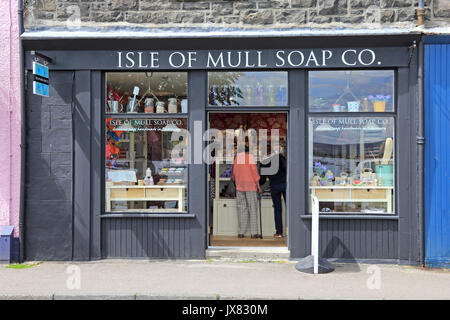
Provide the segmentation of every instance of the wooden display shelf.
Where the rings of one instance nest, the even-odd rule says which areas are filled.
[[[309,186],[310,189],[394,189],[394,186],[352,186],[346,186],[334,185],[332,186]]]
[[[319,202],[345,202],[368,203],[386,203],[386,213],[392,213],[393,205],[393,186],[310,186],[311,197],[317,196]]]
[[[122,212],[126,211],[128,213],[173,213],[174,211],[175,210],[171,208],[169,209],[162,208],[160,209],[130,209],[122,210],[124,209],[111,210],[111,212]],[[176,211],[179,213],[185,213],[188,211]]]
[[[106,184],[106,211],[111,213],[111,202],[114,201],[178,201],[178,208],[170,209],[172,211],[185,212],[185,193],[186,185],[173,185],[169,184],[165,185],[138,186],[134,185],[110,185]],[[130,212],[146,212],[150,209],[131,209],[132,211]],[[164,209],[151,209],[156,211],[150,211],[153,212],[157,212]],[[123,209],[119,209],[115,211],[125,211]],[[126,211],[131,211],[128,208]]]

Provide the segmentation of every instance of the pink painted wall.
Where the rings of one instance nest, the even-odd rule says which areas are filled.
[[[20,129],[21,125],[20,116],[20,70],[19,47],[18,15],[17,17],[18,4],[18,0],[0,0],[0,227],[7,225],[14,225],[15,235],[17,238],[19,231],[20,169]]]

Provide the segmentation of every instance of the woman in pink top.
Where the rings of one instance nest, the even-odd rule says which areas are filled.
[[[238,214],[238,225],[239,223],[238,237],[242,238],[247,230],[248,222],[248,218],[250,215],[250,224],[251,238],[258,238],[257,215],[258,205],[257,192],[262,193],[259,183],[260,178],[254,156],[249,154],[248,141],[246,141],[245,152],[239,152],[234,159],[232,179],[235,183]]]

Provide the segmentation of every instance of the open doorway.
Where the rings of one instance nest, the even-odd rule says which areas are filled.
[[[286,212],[287,164],[287,112],[252,113],[248,112],[237,113],[223,112],[209,112],[208,117],[208,128],[217,129],[224,142],[222,154],[215,156],[214,161],[208,165],[209,215],[209,246],[283,247],[287,246],[287,216]],[[238,150],[238,141],[250,142],[250,153],[254,156],[259,185],[262,193],[256,192],[257,200],[251,197],[244,198],[245,204],[243,205],[242,193],[238,195],[240,187],[237,175],[235,155],[243,150]],[[250,204],[257,201],[256,208]],[[240,137],[243,132],[247,139]],[[277,161],[270,161],[276,157]],[[256,223],[254,217],[256,209]]]

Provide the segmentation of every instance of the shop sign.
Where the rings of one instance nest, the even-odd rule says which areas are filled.
[[[51,58],[41,53],[35,51],[31,51],[31,55],[33,56],[32,69],[34,77],[33,82],[33,94],[42,96],[49,97],[49,69],[47,65],[52,62]]]
[[[328,68],[351,68],[396,67],[408,66],[410,53],[408,47],[375,47],[371,48],[333,48],[291,49],[213,50],[161,50],[81,51],[44,51],[45,54],[54,57],[58,62],[53,65],[52,69],[67,70],[72,69],[109,70],[208,70],[253,69],[299,69],[313,68],[317,69]]]
[[[33,74],[46,79],[49,79],[49,68],[46,66],[35,61],[33,63]]]
[[[380,65],[383,63],[378,59],[375,51],[367,48],[363,49],[332,50],[328,49],[304,50],[262,50],[240,51],[235,50],[229,51],[182,51],[164,52],[152,51],[148,52],[136,51],[117,52],[117,67],[126,69],[135,68],[158,68],[162,65],[174,69],[221,69],[244,68],[287,68],[316,67],[338,66],[355,67]]]
[[[45,84],[41,82],[37,81],[33,81],[33,94],[42,96],[49,97],[49,88],[48,84]]]
[[[33,94],[34,94],[42,96],[49,97],[49,68],[46,66],[35,61],[33,61],[33,73],[34,77],[33,84]]]

